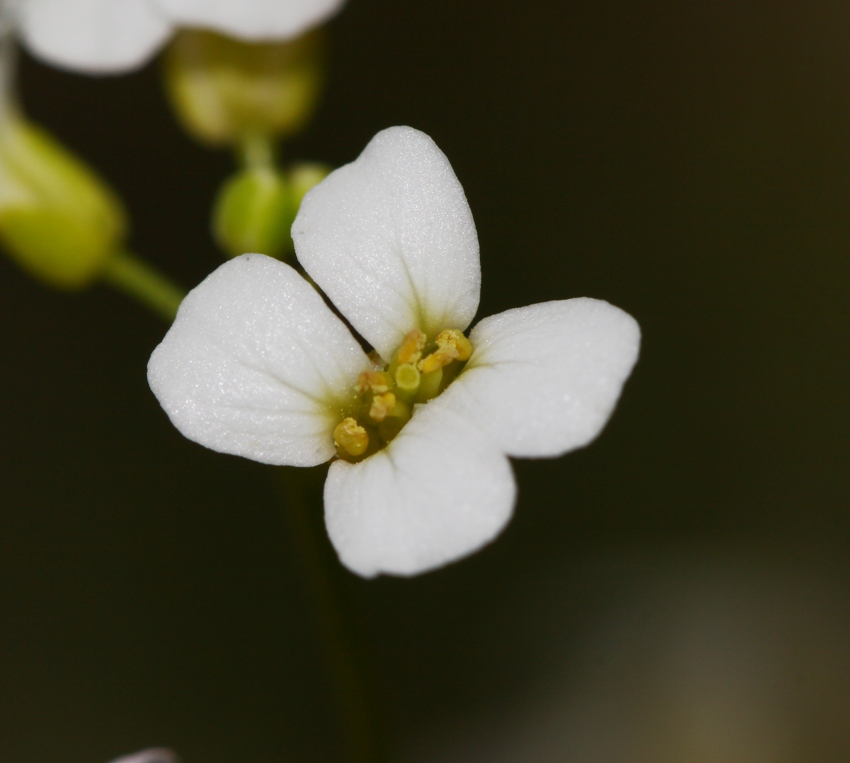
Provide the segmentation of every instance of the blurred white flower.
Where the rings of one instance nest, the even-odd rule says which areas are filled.
[[[211,29],[245,40],[264,41],[289,39],[320,23],[339,10],[345,0],[0,0],[9,5],[15,15],[21,39],[33,54],[53,65],[93,73],[123,72],[139,67],[152,57],[177,27],[195,27]]]
[[[355,329],[384,360],[368,357],[344,323],[326,306],[318,292],[290,266],[261,255],[245,255],[220,267],[185,298],[174,324],[149,362],[149,384],[176,427],[187,437],[210,448],[271,464],[313,466],[333,458],[324,491],[326,527],[342,562],[360,575],[421,573],[467,555],[493,539],[511,518],[516,486],[507,457],[554,457],[589,443],[604,426],[637,357],[640,331],[631,316],[605,302],[591,299],[556,301],[511,310],[485,319],[464,337],[479,303],[480,271],[477,234],[464,193],[447,159],[428,136],[410,128],[398,127],[379,132],[356,161],[338,170],[308,193],[292,228],[297,254],[303,267]]]
[[[145,750],[134,754],[121,757],[112,761],[111,763],[180,763],[178,756],[170,750],[163,748]]]

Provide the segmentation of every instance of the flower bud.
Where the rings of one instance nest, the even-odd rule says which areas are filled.
[[[324,45],[321,32],[316,29],[292,41],[249,43],[235,40],[209,31],[183,30],[177,34],[168,48],[165,59],[165,82],[174,108],[187,131],[200,141],[213,145],[238,145],[248,136],[284,137],[296,132],[313,112],[323,78]]]
[[[293,208],[291,188],[284,174],[271,167],[255,167],[242,170],[225,182],[216,201],[213,216],[213,232],[220,246],[232,257],[247,253],[258,253],[279,257],[288,254],[292,249],[290,230],[295,214]]]
[[[246,161],[246,168],[237,173],[222,186],[215,204],[213,215],[213,232],[218,243],[231,257],[247,253],[260,253],[283,259],[293,252],[290,230],[304,196],[311,188],[323,180],[333,169],[327,165],[307,162],[297,163],[285,171],[274,167],[273,157],[267,156],[261,161]]]
[[[292,191],[293,219],[299,208],[302,200],[309,190],[327,177],[333,169],[329,165],[318,163],[306,162],[293,165],[289,171],[289,180]]]
[[[103,272],[107,260],[118,251],[127,228],[125,211],[117,197],[93,171],[43,130],[27,122],[16,114],[9,114],[0,124],[0,244],[31,275],[56,287],[74,289],[87,286]]]

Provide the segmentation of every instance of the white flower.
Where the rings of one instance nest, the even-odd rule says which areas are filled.
[[[30,51],[51,64],[75,70],[101,73],[127,71],[141,66],[156,53],[178,26],[207,28],[247,40],[279,40],[291,38],[326,19],[340,8],[345,0],[0,0],[11,4],[22,39]]]
[[[289,266],[261,255],[245,255],[222,266],[186,297],[174,324],[149,362],[149,384],[174,424],[187,437],[213,449],[271,464],[313,466],[341,454],[331,465],[324,491],[326,528],[343,564],[361,575],[421,573],[467,555],[493,539],[511,518],[516,486],[507,457],[554,457],[589,443],[604,426],[637,357],[640,331],[631,316],[605,302],[591,299],[556,301],[511,310],[480,321],[466,339],[463,335],[478,307],[480,284],[478,241],[468,203],[447,159],[427,135],[400,126],[379,133],[354,163],[338,169],[306,195],[292,229],[299,262],[361,336],[386,360],[376,366],[311,285]]]

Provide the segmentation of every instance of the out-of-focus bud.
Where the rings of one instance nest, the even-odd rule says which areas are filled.
[[[220,246],[232,257],[247,253],[260,253],[277,257],[287,256],[292,250],[290,230],[294,217],[291,189],[285,174],[270,166],[249,168],[241,171],[224,183],[220,191],[213,212],[213,232]]]
[[[313,112],[323,79],[324,61],[324,40],[320,30],[314,30],[296,39],[280,42],[245,43],[209,31],[183,30],[174,37],[165,56],[165,81],[173,106],[188,132],[202,142],[214,145],[238,145],[248,136],[285,137],[297,131]]]
[[[85,287],[102,274],[108,259],[119,251],[127,228],[126,215],[120,201],[96,174],[48,134],[17,115],[7,115],[0,124],[0,244],[30,274],[56,287],[74,289]]]
[[[272,161],[252,163],[225,182],[218,194],[213,213],[213,232],[218,243],[231,257],[247,253],[260,253],[284,259],[294,251],[290,230],[304,196],[311,188],[323,180],[333,170],[330,166],[318,163],[296,163],[286,171],[275,168]]]
[[[293,221],[303,198],[309,190],[327,177],[333,168],[328,165],[317,163],[305,163],[294,164],[289,171],[289,178],[293,208]]]

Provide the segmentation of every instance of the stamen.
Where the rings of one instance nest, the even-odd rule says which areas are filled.
[[[357,422],[354,418],[345,418],[334,430],[333,435],[335,445],[350,456],[355,457],[362,455],[368,447],[369,443],[369,437],[367,431],[361,426]]]
[[[357,392],[361,394],[370,391],[376,394],[382,394],[387,392],[392,386],[390,375],[383,371],[364,371],[359,375],[356,387]]]
[[[370,418],[377,422],[383,421],[387,416],[396,406],[396,397],[392,392],[388,392],[382,395],[374,395],[369,413]]]
[[[418,366],[419,370],[424,374],[431,373],[446,366],[454,360],[458,359],[459,353],[457,348],[450,345],[440,347],[432,353],[419,361]]]
[[[416,396],[417,402],[424,402],[436,397],[439,393],[443,378],[443,371],[441,367],[436,370],[422,375],[419,389]]]
[[[439,348],[454,347],[458,352],[456,359],[462,362],[468,360],[472,354],[473,348],[472,344],[468,338],[460,331],[456,329],[446,329],[437,336],[435,342]]]
[[[407,334],[396,354],[396,359],[399,364],[416,363],[420,358],[426,342],[426,336],[420,329],[414,329]]]
[[[333,436],[339,457],[355,463],[384,447],[395,438],[410,419],[415,405],[426,403],[439,395],[463,369],[463,365],[473,354],[472,342],[458,329],[444,329],[431,344],[421,330],[415,329],[407,333],[388,366],[376,357],[371,358],[375,365],[358,376],[356,383],[357,398],[352,401],[346,418],[334,429]],[[427,345],[429,353],[423,357]]]
[[[383,422],[378,425],[378,432],[380,436],[385,442],[389,442],[394,439],[409,420],[411,416],[410,406],[398,399],[395,406]]]

